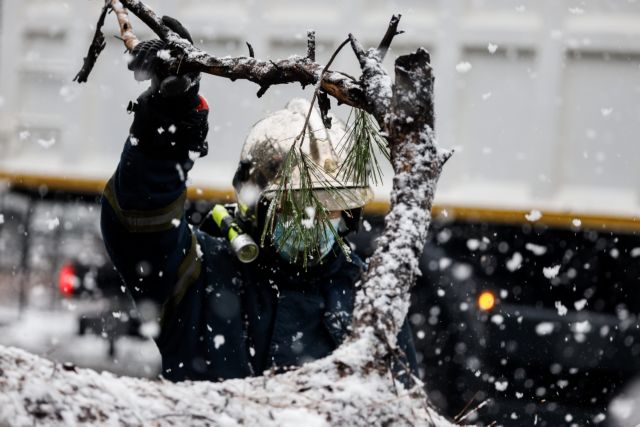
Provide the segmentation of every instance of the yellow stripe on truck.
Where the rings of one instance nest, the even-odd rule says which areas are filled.
[[[599,215],[565,211],[542,211],[542,217],[533,224],[539,224],[564,228],[572,228],[574,219],[580,219],[582,228],[599,229],[614,231],[640,231],[640,217],[634,216]],[[87,193],[99,195],[105,187],[106,180],[30,174],[19,174],[0,171],[0,180],[7,181],[11,186],[36,189],[45,186],[52,190]],[[518,224],[529,223],[524,216],[530,212],[525,210],[478,207],[458,205],[436,205],[433,209],[434,218],[466,221],[499,223],[506,224]],[[187,191],[187,196],[190,200],[203,199],[223,202],[234,201],[235,195],[234,190],[209,187],[190,187]],[[371,215],[384,215],[389,209],[388,202],[374,200],[365,206],[365,213]]]

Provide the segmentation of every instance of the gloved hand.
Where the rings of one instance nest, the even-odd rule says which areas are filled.
[[[172,54],[167,43],[159,39],[140,42],[131,52],[132,58],[128,65],[129,70],[134,71],[134,78],[139,81],[151,80],[151,87],[152,91],[156,91],[161,95],[165,97],[173,97],[178,96],[184,93],[192,86],[198,82],[200,78],[199,73],[188,73],[176,75],[171,75],[162,65],[163,61],[162,57],[168,57]],[[187,29],[177,20],[168,16],[162,16],[162,23],[168,27],[180,36],[193,44],[193,40]]]
[[[129,110],[135,112],[135,117],[130,130],[130,143],[153,157],[178,159],[189,151],[203,157],[208,153],[208,146],[205,139],[209,129],[207,119],[209,107],[205,99],[198,95],[200,73],[192,73],[169,75],[160,56],[170,54],[167,44],[160,39],[140,42],[132,52],[132,59],[128,65],[129,70],[134,71],[134,78],[139,81],[151,80],[151,86],[138,98],[136,103],[130,105]],[[162,22],[182,37],[192,42],[190,33],[174,18],[163,16]]]

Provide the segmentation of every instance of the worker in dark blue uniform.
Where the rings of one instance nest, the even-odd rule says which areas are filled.
[[[106,186],[102,201],[102,232],[109,255],[135,301],[151,300],[157,305],[160,331],[155,339],[162,357],[162,375],[169,380],[218,380],[259,375],[267,369],[286,369],[330,354],[344,339],[350,326],[357,284],[364,267],[361,259],[340,247],[341,237],[356,228],[363,206],[371,195],[370,188],[344,183],[338,196],[326,188],[326,181],[313,182],[314,193],[324,205],[327,221],[313,221],[315,212],[308,212],[310,225],[319,237],[313,250],[305,249],[292,235],[286,215],[277,213],[258,256],[251,262],[240,258],[228,238],[212,236],[190,226],[185,219],[186,178],[196,158],[208,154],[206,145],[208,105],[199,94],[199,75],[165,76],[159,71],[157,58],[165,47],[161,41],[142,42],[134,51],[130,67],[138,80],[151,79],[151,86],[131,107],[135,115],[118,167]],[[305,100],[293,100],[286,109],[275,113],[255,125],[247,138],[233,182],[238,198],[238,208],[232,215],[233,227],[258,241],[265,225],[266,211],[273,197],[284,156],[304,124],[309,105]],[[340,160],[335,146],[344,133],[344,127],[337,120],[330,130],[324,127],[318,113],[314,109],[302,148],[325,173],[335,177]],[[417,365],[409,327],[406,321],[399,336],[399,342],[414,373]],[[164,22],[189,41],[190,35],[177,21],[164,17]],[[299,171],[293,171],[291,179],[299,181]]]

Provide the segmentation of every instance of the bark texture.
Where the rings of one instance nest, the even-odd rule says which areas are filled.
[[[395,83],[382,67],[381,61],[397,31],[399,16],[393,18],[379,48],[365,51],[354,36],[350,35],[351,46],[363,70],[359,80],[333,70],[321,75],[323,66],[313,61],[315,38],[309,35],[309,51],[306,57],[293,57],[278,61],[261,61],[251,57],[221,59],[197,50],[162,25],[161,21],[147,6],[136,0],[113,1],[122,30],[131,31],[131,26],[123,27],[125,9],[117,9],[117,3],[135,14],[178,52],[183,59],[183,67],[233,79],[249,79],[263,87],[283,83],[320,84],[323,91],[342,102],[362,108],[373,114],[389,141],[394,172],[391,208],[385,220],[385,228],[357,294],[352,332],[346,342],[331,355],[287,373],[218,383],[202,382],[171,383],[129,378],[116,378],[109,374],[63,366],[16,349],[0,347],[0,426],[68,425],[250,425],[273,426],[287,425],[412,426],[447,426],[452,425],[430,407],[423,384],[416,378],[411,378],[407,387],[396,381],[391,366],[402,364],[396,341],[397,332],[407,314],[410,288],[414,284],[431,217],[430,212],[440,172],[451,153],[438,147],[434,137],[433,78],[429,55],[424,49],[399,57],[395,63]]]

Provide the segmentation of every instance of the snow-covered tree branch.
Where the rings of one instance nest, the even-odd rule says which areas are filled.
[[[415,280],[431,217],[430,212],[440,171],[452,153],[437,147],[433,130],[433,77],[429,54],[423,48],[395,60],[395,82],[380,64],[397,31],[398,17],[394,17],[378,49],[365,50],[354,36],[350,34],[351,45],[363,70],[359,80],[337,71],[322,72],[323,66],[315,61],[311,51],[306,57],[293,56],[283,60],[261,61],[253,57],[217,58],[196,48],[165,27],[153,11],[138,0],[114,0],[111,4],[117,15],[127,47],[134,46],[136,39],[126,17],[127,9],[137,16],[171,46],[172,54],[167,63],[168,68],[203,72],[232,79],[246,79],[261,85],[259,96],[271,85],[289,83],[316,84],[321,77],[321,88],[340,102],[364,109],[375,117],[390,143],[394,176],[390,211],[386,218],[384,230],[357,295],[351,336],[330,356],[282,374],[269,373],[261,377],[215,383],[205,382],[172,383],[129,378],[116,378],[111,375],[54,363],[19,350],[0,347],[0,425],[190,425],[350,425],[354,426],[391,425],[445,426],[450,424],[430,407],[424,385],[415,377],[401,383],[395,379],[402,368],[395,339],[409,307],[409,291]]]

